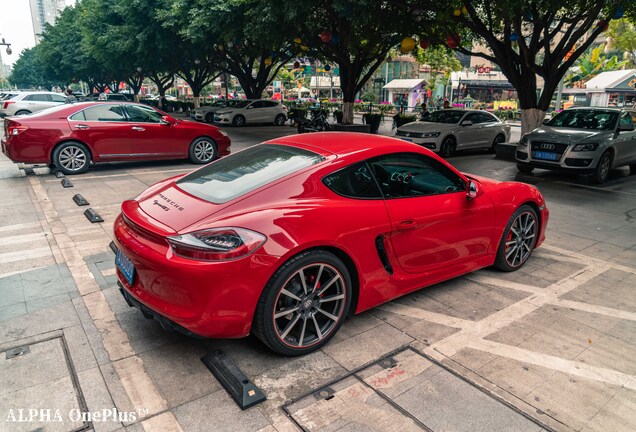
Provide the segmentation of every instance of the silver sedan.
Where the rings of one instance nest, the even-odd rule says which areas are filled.
[[[494,152],[496,144],[507,142],[510,137],[510,125],[506,124],[489,112],[476,110],[450,109],[432,112],[425,121],[418,121],[406,124],[398,128],[396,137],[418,144],[430,149],[444,157],[452,156],[458,150],[477,148],[487,148]]]

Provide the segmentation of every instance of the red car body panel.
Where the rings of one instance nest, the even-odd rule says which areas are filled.
[[[431,151],[403,141],[385,137],[330,132],[280,138],[268,142],[305,148],[321,154],[325,160],[308,168],[282,178],[223,204],[214,204],[190,195],[174,183],[178,177],[166,180],[152,187],[133,201],[125,201],[114,228],[116,246],[132,261],[137,271],[137,276],[131,287],[118,270],[119,280],[126,290],[146,306],[191,331],[205,337],[242,337],[249,333],[256,305],[267,282],[279,267],[290,258],[304,251],[315,248],[327,249],[338,255],[350,269],[354,283],[353,312],[358,313],[410,292],[493,264],[504,229],[514,211],[522,204],[529,203],[537,209],[541,222],[538,245],[543,241],[549,214],[541,195],[533,186],[511,182],[502,183],[460,173]],[[469,177],[479,184],[480,192],[476,198],[468,200],[465,192],[404,199],[355,199],[338,195],[322,183],[324,177],[353,163],[381,155],[402,152],[423,154],[446,165],[468,183]],[[254,254],[231,261],[205,262],[182,258],[174,254],[165,237],[214,227],[242,227],[265,235],[268,239]],[[377,238],[382,240],[393,274],[385,269],[376,249]],[[418,204],[413,200],[427,200],[426,207],[435,211],[417,212]]]
[[[158,112],[171,118],[170,125],[138,122],[78,121],[69,119],[73,114],[96,105],[135,105],[132,103],[89,102],[64,105],[22,117],[10,117],[5,119],[5,135],[2,142],[2,151],[11,161],[35,164],[50,164],[55,147],[67,141],[76,141],[84,144],[89,148],[94,162],[187,158],[190,144],[197,138],[206,136],[214,139],[217,145],[218,156],[224,156],[230,153],[230,139],[215,126],[184,120],[177,120],[160,111]],[[9,128],[27,127],[16,135],[8,134]]]

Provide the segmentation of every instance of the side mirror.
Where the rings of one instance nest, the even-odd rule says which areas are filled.
[[[483,192],[478,184],[478,183],[473,180],[470,180],[468,184],[467,191],[467,199],[470,200],[474,199],[482,195]]]
[[[161,119],[161,124],[165,126],[170,126],[174,124],[175,123],[175,119],[169,116],[162,116]]]
[[[617,128],[617,132],[632,131],[634,131],[634,124],[619,124]]]
[[[544,125],[548,125],[548,124],[550,121],[550,119],[547,119],[547,118],[543,120],[542,123]]]
[[[465,120],[461,122],[461,126],[472,126],[473,124],[474,123],[470,120]]]
[[[251,105],[246,108],[247,109],[254,109],[254,106]]]

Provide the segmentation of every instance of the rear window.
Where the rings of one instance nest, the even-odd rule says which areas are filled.
[[[293,173],[323,161],[324,157],[312,152],[298,148],[280,145],[258,145],[221,159],[180,179],[176,184],[183,190],[201,199],[214,203],[225,203],[267,184]]]

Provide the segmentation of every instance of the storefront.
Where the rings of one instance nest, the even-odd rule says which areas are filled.
[[[398,107],[403,107],[403,110],[412,111],[422,103],[426,101],[427,93],[426,87],[427,83],[425,79],[394,79],[384,86],[382,88],[388,91],[388,101]]]
[[[590,106],[595,106],[634,107],[636,103],[636,68],[629,70],[624,70],[604,72],[591,79],[586,83],[585,88],[590,100]]]
[[[455,102],[467,99],[489,104],[497,101],[507,106],[516,105],[517,93],[502,72],[492,71],[488,68],[481,68],[476,72],[468,71],[452,72],[450,81],[451,87],[451,100]]]

